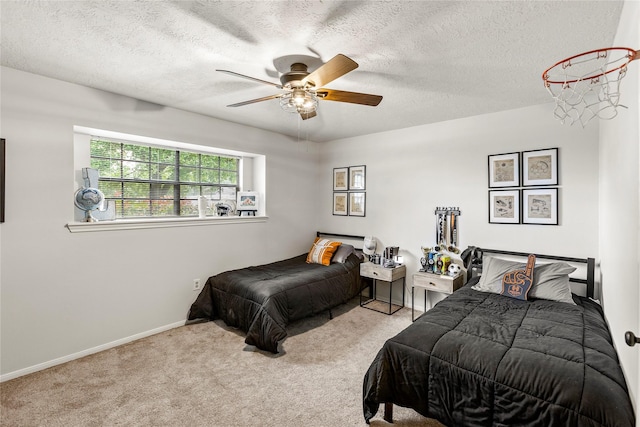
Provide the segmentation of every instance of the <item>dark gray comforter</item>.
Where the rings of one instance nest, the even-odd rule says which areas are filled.
[[[306,263],[307,253],[293,258],[268,264],[224,272],[209,278],[200,294],[191,307],[187,321],[222,319],[229,326],[238,328],[247,333],[245,343],[274,353],[278,353],[278,342],[287,337],[286,326],[289,322],[316,314],[346,302],[358,294],[361,288],[359,271],[360,259],[354,254],[349,255],[344,263],[333,263],[328,266]]]
[[[377,413],[380,403],[386,402],[412,408],[424,416],[437,419],[448,426],[635,426],[635,419],[624,377],[600,306],[585,298],[574,296],[577,305],[544,300],[522,301],[500,295],[478,292],[466,286],[442,301],[398,335],[387,341],[375,358],[364,378],[364,417],[367,422]]]

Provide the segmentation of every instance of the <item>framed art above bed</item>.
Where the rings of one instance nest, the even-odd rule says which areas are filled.
[[[343,192],[333,192],[333,215],[347,216],[348,212],[348,199],[349,193]]]
[[[522,189],[522,214],[523,218],[522,223],[527,224],[558,225],[558,188],[542,188],[538,189]]]
[[[349,171],[348,167],[333,168],[333,191],[347,191],[348,189]]]
[[[559,188],[547,188],[559,184],[558,148],[549,148],[527,151],[492,155],[488,155],[489,167],[489,223],[496,224],[518,224],[559,225]],[[499,187],[505,188],[498,191]]]
[[[349,192],[349,216],[357,216],[364,217],[366,212],[366,192]]]
[[[520,190],[489,190],[489,223],[500,224],[520,224]]]
[[[366,165],[362,165],[358,166],[349,166],[349,191],[358,190],[365,190],[366,186]]]
[[[518,187],[520,183],[520,165],[519,161],[520,157],[518,152],[510,153],[492,155],[488,155],[488,165],[489,187],[491,188],[508,187]]]
[[[535,186],[558,185],[558,148],[545,149],[528,151],[522,151],[523,175],[522,186]]]

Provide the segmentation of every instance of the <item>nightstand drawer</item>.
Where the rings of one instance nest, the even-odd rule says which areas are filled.
[[[420,287],[430,291],[434,291],[443,293],[450,294],[462,286],[462,274],[455,277],[445,276],[427,273],[419,273],[421,272],[413,274],[413,287]]]
[[[400,279],[404,277],[406,272],[406,267],[403,265],[393,268],[385,268],[377,264],[374,264],[370,262],[365,262],[360,265],[360,275],[364,277],[385,281],[390,282]]]

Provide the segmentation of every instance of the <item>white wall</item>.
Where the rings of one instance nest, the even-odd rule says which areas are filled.
[[[4,379],[116,342],[184,322],[189,307],[197,295],[192,289],[192,279],[205,278],[226,269],[262,263],[300,254],[307,251],[316,231],[314,197],[317,187],[317,144],[294,141],[288,137],[198,115],[2,67],[1,136],[7,140],[6,222],[1,225],[1,372]],[[263,223],[204,226],[71,234],[64,225],[74,219],[73,195],[77,187],[74,170],[73,133],[74,125],[236,150],[266,155],[267,213],[270,217]]]
[[[600,193],[600,250],[603,292],[603,299],[607,316],[625,373],[632,397],[635,401],[636,411],[640,406],[640,346],[630,347],[624,343],[624,332],[629,330],[640,336],[640,318],[638,312],[640,301],[640,292],[638,288],[640,273],[640,147],[640,59],[627,66],[627,74],[622,82],[620,103],[629,108],[619,110],[619,115],[614,120],[601,122],[600,143],[600,160],[601,176],[599,189]],[[614,46],[626,46],[636,49],[640,48],[640,2],[627,2],[624,6]]]
[[[399,246],[406,262],[408,275],[418,270],[422,246],[435,246],[435,207],[440,206],[458,206],[461,210],[459,237],[461,248],[471,245],[498,249],[527,251],[581,257],[598,257],[598,122],[586,128],[563,126],[552,117],[552,103],[532,107],[331,142],[322,151],[321,174],[325,187],[322,192],[321,227],[350,234],[373,235],[380,239],[378,253],[385,246]],[[559,147],[559,226],[537,225],[488,224],[488,155],[548,148]],[[366,164],[366,218],[332,216],[331,176],[333,167]],[[411,280],[407,279],[406,301],[410,301]],[[442,296],[430,292],[430,302],[437,302]],[[422,307],[422,296],[418,294],[415,302]]]

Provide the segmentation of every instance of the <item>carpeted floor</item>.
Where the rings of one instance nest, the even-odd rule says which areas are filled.
[[[244,344],[244,335],[218,321],[184,326],[74,361],[0,384],[1,402],[1,425],[14,427],[31,426],[289,426],[365,426],[362,410],[362,381],[367,368],[384,342],[410,324],[410,310],[406,308],[390,316],[359,307],[356,299],[334,310],[334,318],[329,321],[327,313],[293,323],[288,327],[289,337],[281,344],[282,352],[277,355],[260,351]],[[400,427],[421,426],[442,426],[438,422],[426,419],[410,409],[394,407],[395,425]],[[371,426],[384,426],[381,409]]]

